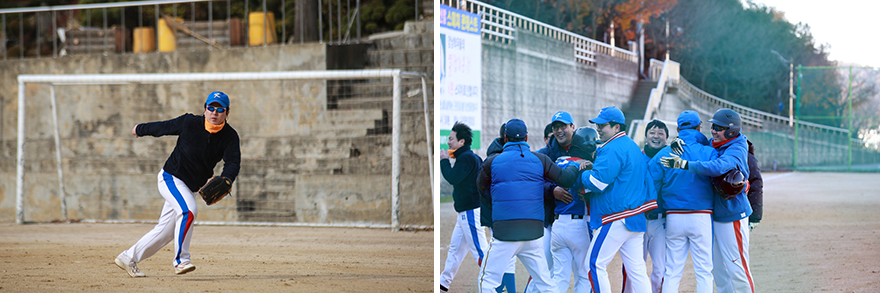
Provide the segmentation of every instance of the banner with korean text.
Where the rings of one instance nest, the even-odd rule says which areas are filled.
[[[449,7],[441,4],[438,15],[440,46],[438,54],[439,60],[435,60],[435,66],[439,67],[439,83],[435,84],[439,89],[439,94],[435,99],[435,123],[440,132],[439,140],[442,149],[448,149],[446,138],[449,134],[454,123],[458,121],[470,126],[474,133],[472,149],[480,149],[482,124],[481,69],[481,54],[480,15]]]

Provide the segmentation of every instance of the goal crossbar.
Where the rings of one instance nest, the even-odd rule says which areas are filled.
[[[18,75],[18,104],[16,188],[16,223],[20,224],[24,223],[24,181],[25,151],[26,83],[38,83],[51,85],[50,91],[55,131],[55,146],[60,146],[60,140],[57,131],[57,110],[55,106],[55,85],[94,85],[139,83],[144,84],[189,82],[230,81],[302,80],[317,80],[328,79],[343,80],[381,78],[393,78],[392,103],[392,142],[391,199],[392,204],[391,219],[391,228],[395,231],[399,229],[399,208],[400,204],[399,193],[400,170],[401,78],[422,78],[423,100],[427,103],[427,94],[425,90],[425,74],[401,71],[400,69],[368,69],[364,70],[289,71],[263,72],[199,73],[159,73],[137,74],[50,74],[38,75],[28,74]],[[66,207],[61,168],[60,147],[56,148],[56,157],[58,162],[60,193],[63,212],[66,219]],[[427,159],[431,164],[430,154]],[[427,120],[427,104],[425,108]],[[426,128],[430,121],[426,120]]]

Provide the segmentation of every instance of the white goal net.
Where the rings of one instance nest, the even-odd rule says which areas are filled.
[[[177,137],[133,137],[130,128],[139,123],[168,120],[185,113],[202,114],[202,105],[208,93],[217,90],[225,92],[231,99],[228,122],[240,133],[242,155],[241,171],[233,186],[232,195],[209,208],[199,199],[200,211],[196,224],[376,227],[394,229],[428,226],[433,219],[431,201],[431,104],[428,100],[425,75],[393,69],[214,73],[18,75],[18,117],[15,191],[17,223],[54,221],[155,222],[164,202],[158,194],[155,177],[174,147]],[[215,169],[215,175],[222,171],[222,160]]]

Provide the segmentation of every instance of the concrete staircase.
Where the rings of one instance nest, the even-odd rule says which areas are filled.
[[[431,21],[408,22],[403,31],[376,34],[368,38],[363,69],[400,69],[404,71],[428,73],[427,90],[431,99],[427,103],[433,103],[431,95],[433,88],[433,29]],[[339,81],[328,82],[328,108],[338,110],[369,109],[378,109],[382,111],[382,118],[377,120],[375,126],[369,130],[369,134],[390,134],[390,114],[392,110],[392,96],[391,79],[377,79],[373,80]],[[402,83],[401,100],[401,111],[403,115],[410,113],[423,113],[423,99],[421,95],[421,81],[417,79],[403,79]]]
[[[355,196],[370,196],[376,188],[385,196],[391,168],[391,145],[392,79],[327,81],[327,110],[318,126],[307,136],[263,138],[264,158],[242,162],[241,174],[249,174],[254,180],[241,181],[236,206],[239,221],[272,221],[293,222],[314,220],[307,196],[325,196],[322,190],[313,190],[310,186],[323,184],[328,191],[345,184],[347,176],[375,178],[378,187],[363,186],[346,194],[363,193]],[[388,33],[372,37],[370,43],[365,44],[364,69],[401,69],[405,71],[424,72],[428,74],[429,105],[433,104],[433,29],[431,21],[407,23],[404,31]],[[402,173],[407,176],[428,176],[428,163],[419,150],[407,149],[421,143],[420,148],[424,148],[425,133],[421,79],[403,79],[401,95],[401,115]],[[346,69],[357,69],[357,62],[347,58]],[[330,210],[325,217],[346,217]],[[358,48],[342,48],[354,50]]]
[[[390,139],[377,139],[373,136],[364,135],[356,137],[328,137],[316,139],[309,137],[282,137],[270,139],[263,138],[266,155],[261,158],[242,161],[241,173],[260,180],[239,180],[236,196],[236,210],[240,221],[263,222],[299,222],[297,210],[306,208],[298,195],[296,186],[306,182],[297,182],[306,179],[331,186],[335,183],[318,179],[325,175],[333,175],[336,180],[346,180],[346,175],[365,176],[378,175],[385,178],[391,167],[391,160],[385,151],[390,145]],[[282,146],[296,146],[286,148]]]
[[[362,137],[371,134],[372,127],[378,122],[388,118],[383,116],[383,111],[379,109],[357,109],[335,110],[326,112],[325,121],[320,131],[316,131],[310,136],[320,138],[345,138]]]
[[[431,21],[424,21],[420,22],[407,22],[403,32],[398,32],[375,35],[370,37],[373,45],[367,52],[367,68],[401,68],[407,71],[428,72],[430,75],[433,70],[433,27]]]
[[[634,92],[626,109],[622,109],[628,124],[633,120],[643,119],[649,101],[651,90],[657,86],[657,82],[648,80],[640,80]]]
[[[427,88],[429,95],[428,104],[433,103],[433,71],[433,27],[431,21],[408,22],[403,32],[388,33],[371,37],[372,45],[367,49],[365,69],[389,68],[400,69],[406,71],[428,73]],[[382,109],[389,117],[392,110],[392,89],[385,85],[392,81],[383,79],[380,83],[370,82],[354,84],[352,88],[352,92],[369,93],[363,96],[339,101],[338,105],[340,109],[347,108],[375,108]],[[402,115],[421,115],[423,108],[423,99],[421,93],[421,81],[417,79],[403,79],[402,84],[401,111]],[[376,126],[375,133],[390,133],[390,119],[384,119]]]

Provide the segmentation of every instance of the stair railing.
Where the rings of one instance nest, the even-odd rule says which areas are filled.
[[[646,121],[651,121],[656,114],[667,88],[667,84],[675,84],[680,78],[680,64],[670,60],[666,60],[665,62],[652,59],[650,61],[651,77],[657,76],[657,84],[655,88],[651,90],[650,95],[643,119]],[[660,68],[660,73],[656,74],[657,69]],[[659,64],[664,64],[661,68]]]
[[[776,124],[774,129],[790,129],[790,118],[758,110],[737,104],[714,96],[696,87],[683,78],[680,78],[676,83],[680,91],[686,93],[693,102],[701,102],[705,104],[711,105],[716,108],[726,108],[731,109],[740,114],[743,123],[759,129],[763,129],[768,128],[769,124]],[[828,126],[800,120],[799,122],[801,129],[820,131],[826,131],[838,133],[850,133],[847,129]],[[712,115],[712,113],[704,113],[707,115]]]
[[[481,15],[481,34],[483,38],[502,43],[508,44],[516,40],[516,35],[519,30],[524,30],[572,44],[574,48],[574,57],[577,62],[594,66],[596,65],[596,54],[602,54],[634,63],[638,63],[638,57],[634,52],[623,49],[588,38],[550,25],[524,16],[477,1],[461,0],[439,0],[441,4]]]

